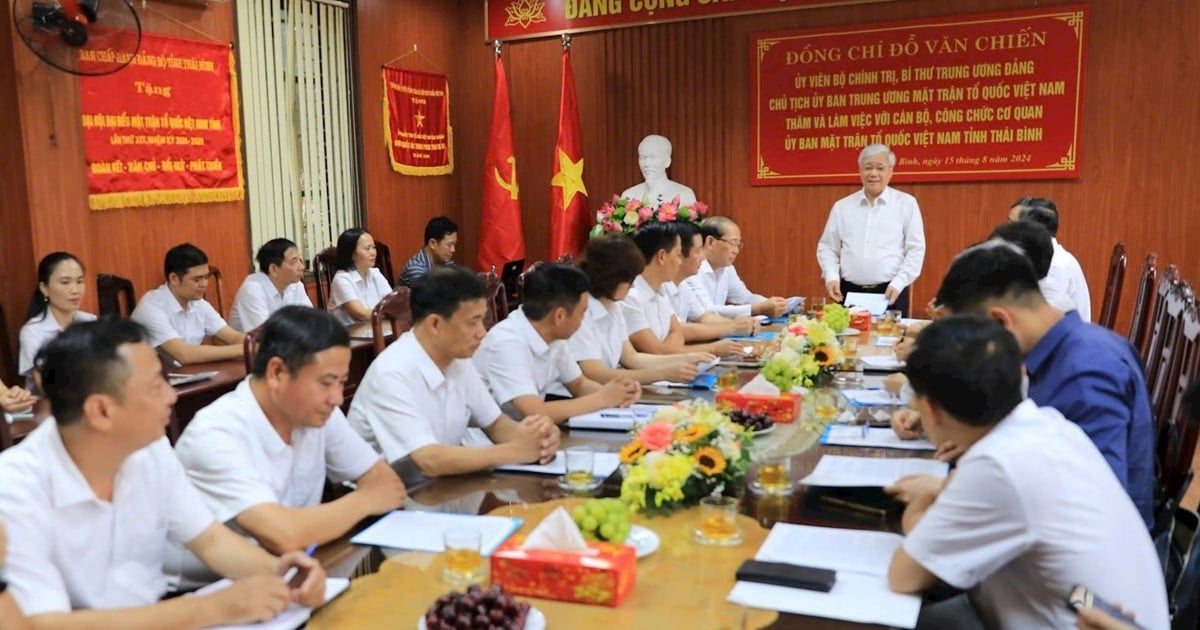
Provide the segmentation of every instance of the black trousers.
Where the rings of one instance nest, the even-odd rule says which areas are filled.
[[[867,286],[858,285],[842,279],[840,282],[840,291],[844,298],[849,292],[853,292],[877,294],[884,294],[889,283],[883,283]],[[904,317],[909,317],[910,287],[906,287],[900,294],[895,301],[889,308],[901,311]]]

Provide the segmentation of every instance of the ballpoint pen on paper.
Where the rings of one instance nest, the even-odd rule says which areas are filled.
[[[284,582],[290,585],[300,571],[300,568],[296,566],[291,566],[284,574],[282,578]],[[313,544],[305,549],[305,555],[311,557],[319,545]]]

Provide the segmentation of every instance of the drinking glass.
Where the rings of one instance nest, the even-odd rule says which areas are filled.
[[[818,388],[811,391],[810,395],[812,399],[813,410],[817,420],[822,421],[827,421],[835,419],[838,413],[840,393],[836,389],[830,388]]]
[[[755,478],[751,485],[756,490],[764,494],[773,495],[789,495],[793,489],[791,478],[791,457],[769,457],[759,464]]]
[[[478,530],[462,528],[450,528],[443,533],[444,553],[444,560],[443,577],[445,581],[457,585],[466,585],[479,580],[482,576],[481,534]]]
[[[695,540],[701,544],[707,545],[726,546],[738,545],[742,542],[743,536],[737,524],[737,517],[738,499],[731,497],[715,496],[701,498],[700,507],[700,522],[694,533]]]
[[[571,490],[588,490],[594,482],[594,450],[587,447],[573,447],[564,450],[565,468],[564,482]]]
[[[718,372],[717,383],[718,390],[731,390],[737,388],[738,380],[737,371],[730,369],[726,369]]]

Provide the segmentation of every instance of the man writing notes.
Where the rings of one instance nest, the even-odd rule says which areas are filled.
[[[397,509],[404,504],[405,487],[396,474],[349,425],[341,410],[344,384],[350,369],[350,339],[345,327],[330,313],[303,306],[287,306],[275,312],[262,327],[250,375],[236,389],[199,411],[178,440],[175,450],[189,477],[217,519],[250,536],[271,553],[297,551],[338,538],[364,518]],[[177,547],[185,589],[216,579]],[[326,477],[335,483],[354,481],[357,489],[334,501],[321,503]]]
[[[907,314],[909,310],[909,287],[921,273],[926,246],[921,213],[915,198],[911,195],[889,187],[896,158],[887,145],[873,143],[860,152],[858,162],[863,189],[835,202],[817,247],[817,257],[828,294],[831,299],[842,302],[846,293],[857,292],[884,294],[889,304]]]
[[[471,360],[485,335],[486,285],[476,274],[458,267],[437,268],[414,281],[410,300],[414,325],[370,364],[350,410],[349,419],[353,428],[391,462],[409,455],[425,477],[432,477],[472,472],[506,464],[551,461],[561,440],[558,428],[545,416],[530,414],[519,422],[502,413],[490,394]],[[476,447],[462,446],[469,426],[482,429],[495,445]]]
[[[611,407],[624,406],[637,402],[641,394],[640,384],[627,376],[618,376],[602,385],[583,374],[579,366],[572,358],[567,341],[579,328],[587,311],[590,286],[587,276],[577,268],[562,264],[546,264],[526,273],[522,306],[488,331],[473,359],[495,401],[512,417],[543,415],[560,424],[571,417]],[[560,383],[574,398],[546,402],[545,396],[554,383]]]
[[[146,340],[144,328],[129,320],[106,319],[71,325],[40,351],[37,364],[52,415],[18,445],[0,454],[0,517],[16,544],[9,551],[4,575],[19,606],[38,628],[68,629],[77,628],[194,628],[251,623],[274,618],[293,601],[311,607],[324,601],[325,574],[318,563],[300,551],[275,557],[215,521],[163,435],[176,395],[163,377],[161,361]],[[163,551],[169,542],[184,545],[211,569],[237,581],[214,594],[160,601],[168,585],[162,569]],[[292,566],[300,570],[300,586],[292,587],[281,578]]]
[[[697,273],[685,281],[701,304],[704,310],[731,318],[759,315],[770,317],[780,317],[787,312],[787,299],[780,297],[766,297],[751,292],[740,278],[733,264],[744,245],[739,226],[730,218],[715,215],[704,220],[701,225],[705,260],[700,265]]]
[[[1109,602],[1119,602],[1145,628],[1169,628],[1167,600],[1158,556],[1137,509],[1086,433],[1055,410],[1021,398],[1021,352],[1017,339],[999,323],[981,317],[956,315],[931,324],[921,332],[906,368],[927,433],[934,442],[952,441],[965,449],[950,477],[909,476],[886,489],[907,504],[901,521],[906,540],[893,556],[887,577],[892,590],[914,594],[932,588],[939,580],[959,589],[970,589],[968,598],[986,628],[1075,628],[1075,614],[1064,602],[1073,587],[1081,584]],[[963,619],[926,619],[929,627],[968,627]]]

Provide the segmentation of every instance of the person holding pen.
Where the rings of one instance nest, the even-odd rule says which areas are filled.
[[[338,538],[364,518],[389,512],[404,505],[406,490],[400,478],[350,426],[339,407],[343,401],[343,387],[350,368],[350,341],[347,331],[332,314],[308,307],[287,305],[271,315],[261,329],[250,376],[234,390],[198,412],[176,443],[176,452],[188,476],[218,520],[229,523],[273,553],[299,551]],[[178,545],[169,552],[168,573],[180,576],[179,590],[186,590],[216,578]],[[336,483],[354,481],[356,490],[328,503],[321,503],[326,478]]]

